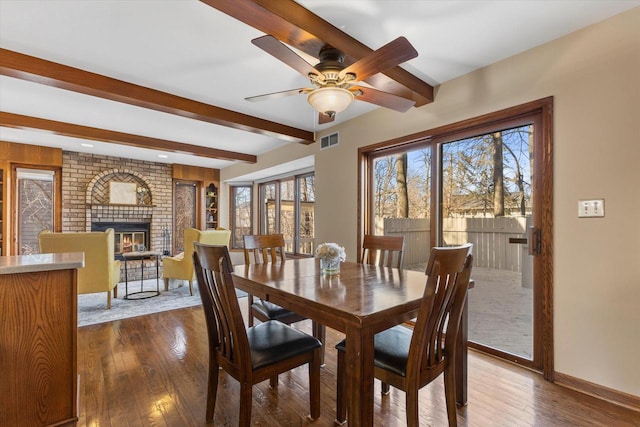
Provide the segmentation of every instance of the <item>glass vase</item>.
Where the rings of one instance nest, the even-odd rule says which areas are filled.
[[[340,259],[338,258],[333,259],[327,258],[321,258],[320,261],[321,273],[327,275],[336,275],[340,273]]]

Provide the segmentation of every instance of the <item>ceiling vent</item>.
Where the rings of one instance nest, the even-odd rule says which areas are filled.
[[[323,149],[329,148],[338,145],[339,141],[338,134],[337,132],[323,137],[322,136],[321,141],[320,148]]]

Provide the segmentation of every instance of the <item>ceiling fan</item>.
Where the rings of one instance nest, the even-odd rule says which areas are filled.
[[[344,52],[325,44],[318,54],[320,63],[313,66],[273,36],[267,35],[252,40],[253,44],[288,65],[308,78],[313,86],[244,98],[250,102],[306,93],[308,101],[319,114],[318,124],[332,123],[337,113],[345,110],[355,99],[371,103],[400,112],[405,112],[414,105],[415,101],[359,84],[369,77],[416,57],[418,53],[405,37],[398,38],[349,65],[344,63]]]

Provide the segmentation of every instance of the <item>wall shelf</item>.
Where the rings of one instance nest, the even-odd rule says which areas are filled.
[[[212,183],[206,188],[205,199],[205,229],[216,229],[218,226],[218,191],[214,183]]]

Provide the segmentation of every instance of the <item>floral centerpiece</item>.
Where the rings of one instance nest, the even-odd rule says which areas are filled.
[[[331,275],[339,274],[340,270],[340,262],[346,260],[346,253],[344,247],[341,246],[335,243],[322,243],[317,246],[315,252],[315,257],[320,259],[321,272],[324,274]]]

